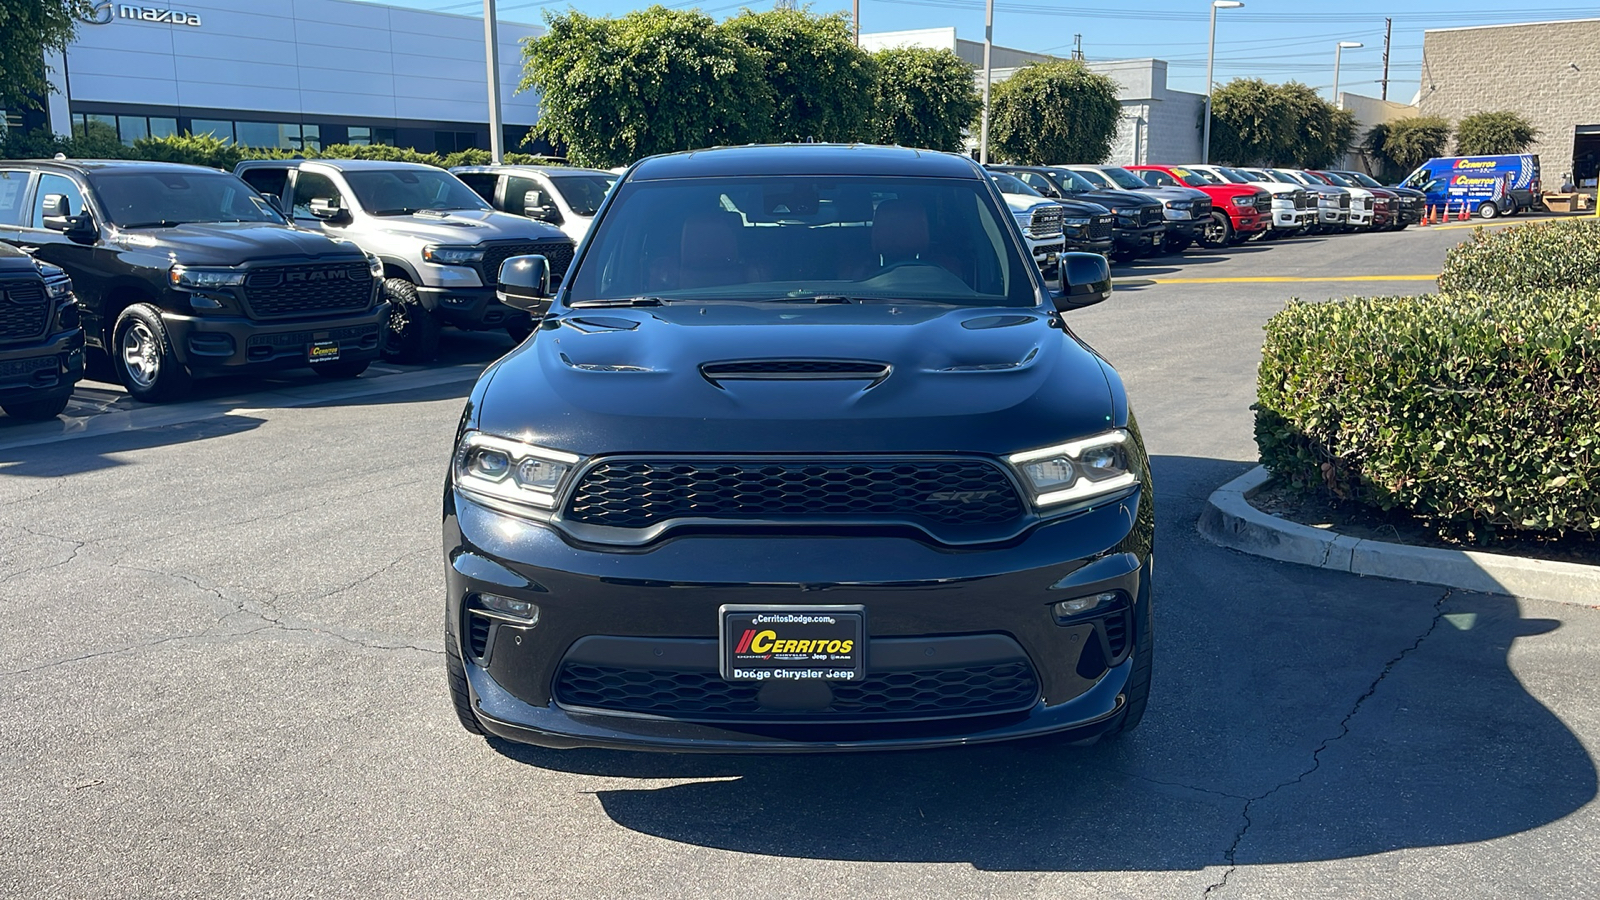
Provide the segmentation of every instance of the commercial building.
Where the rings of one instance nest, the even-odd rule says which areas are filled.
[[[93,7],[65,54],[49,60],[56,88],[41,122],[62,135],[95,121],[113,128],[125,140],[185,132],[206,133],[253,146],[312,148],[331,143],[393,144],[440,152],[489,147],[486,55],[483,19],[342,0],[185,0],[181,10],[105,1]],[[539,114],[536,94],[516,94],[521,77],[521,40],[543,33],[540,27],[501,20],[497,36],[503,119],[508,149],[518,146]]]
[[[1194,162],[1201,158],[1200,116],[1205,96],[1167,88],[1167,62],[1150,58],[1087,63],[1091,70],[1110,76],[1117,85],[1123,115],[1108,163],[1119,165]],[[983,76],[984,43],[958,38],[954,27],[862,34],[861,45],[870,52],[891,47],[915,46],[950,50],[975,68],[980,90]],[[997,46],[990,51],[993,83],[998,85],[1028,63],[1058,61],[1061,57]]]
[[[1440,116],[1455,122],[1476,112],[1511,110],[1524,116],[1540,131],[1537,143],[1529,150],[1540,155],[1544,186],[1555,189],[1569,172],[1579,186],[1594,188],[1600,171],[1600,72],[1600,19],[1579,20],[1430,30],[1426,31],[1418,106],[1422,115]]]

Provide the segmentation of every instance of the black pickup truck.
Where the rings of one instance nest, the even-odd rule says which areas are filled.
[[[8,416],[19,419],[50,419],[63,412],[75,384],[83,375],[83,336],[78,308],[69,277],[57,267],[39,263],[23,252],[0,244],[0,406]],[[0,186],[0,200],[6,198]]]
[[[137,400],[160,401],[182,397],[194,377],[250,373],[308,365],[324,376],[344,378],[358,376],[378,354],[388,309],[379,296],[377,262],[354,245],[291,227],[266,199],[233,174],[201,167],[166,163],[60,160],[0,162],[0,243],[16,245],[71,275],[82,309],[84,336],[92,363],[110,361],[111,373]]]

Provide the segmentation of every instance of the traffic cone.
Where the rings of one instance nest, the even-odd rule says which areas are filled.
[[[1434,208],[1430,203],[1426,208],[1425,216],[1424,217],[1419,224],[1420,227],[1429,227],[1432,223]]]
[[[1469,221],[1470,218],[1468,210],[1468,202],[1464,199],[1460,210],[1458,220],[1462,222]]]

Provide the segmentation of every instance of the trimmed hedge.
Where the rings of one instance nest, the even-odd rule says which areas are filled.
[[[1600,288],[1600,219],[1582,218],[1514,226],[1495,230],[1475,229],[1472,238],[1449,250],[1438,282],[1441,293],[1459,295],[1508,296],[1527,291]]]
[[[1470,531],[1480,538],[1501,530],[1544,534],[1600,533],[1600,290],[1548,292],[1514,290],[1491,300],[1473,295],[1349,299],[1327,303],[1293,302],[1268,322],[1259,373],[1255,431],[1262,462],[1280,478],[1305,490],[1326,488],[1335,495],[1385,509],[1403,508],[1446,531]]]
[[[421,163],[446,168],[463,165],[487,165],[492,155],[487,150],[471,149],[444,155],[385,145],[328,145],[320,149],[300,150],[244,147],[223,141],[211,135],[176,135],[159,138],[141,138],[129,146],[92,130],[84,135],[65,140],[43,129],[30,132],[6,131],[0,139],[0,159],[47,159],[58,153],[81,159],[103,158],[134,159],[192,164],[230,170],[240,161],[254,159],[320,158],[367,159]],[[521,153],[505,153],[505,162],[512,164],[560,164],[555,160]]]

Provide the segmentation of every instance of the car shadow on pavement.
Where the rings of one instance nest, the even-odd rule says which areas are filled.
[[[1515,641],[1553,640],[1559,621],[1524,618],[1514,598],[1352,576],[1257,559],[1217,548],[1200,538],[1193,525],[1209,491],[1249,467],[1237,461],[1157,456],[1153,458],[1160,526],[1156,590],[1157,673],[1149,712],[1140,729],[1116,741],[1081,748],[1040,741],[911,753],[742,757],[547,750],[492,740],[497,752],[532,766],[599,777],[658,780],[660,785],[597,788],[600,805],[615,822],[637,832],[688,844],[770,856],[866,861],[967,863],[984,870],[1088,871],[1198,869],[1212,865],[1339,859],[1413,847],[1470,843],[1516,834],[1558,821],[1596,798],[1596,765],[1568,726],[1527,691],[1507,659]]]

